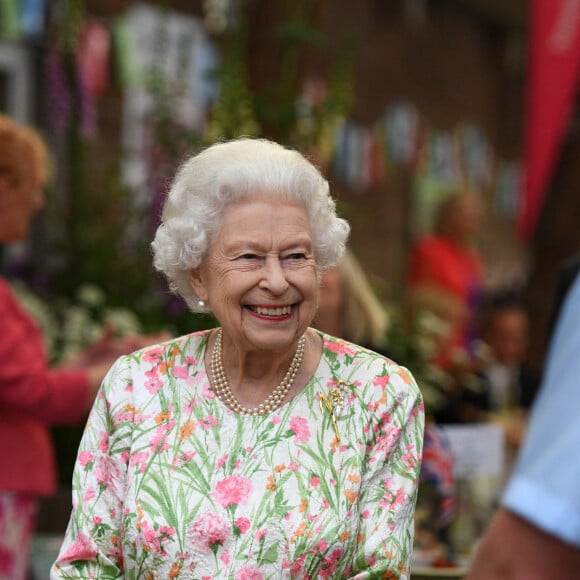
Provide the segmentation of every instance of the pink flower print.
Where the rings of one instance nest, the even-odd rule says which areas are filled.
[[[101,436],[99,443],[99,450],[103,453],[107,453],[109,448],[109,433],[106,431],[104,431]]]
[[[216,483],[215,490],[211,495],[225,508],[234,505],[240,504],[248,500],[252,490],[251,482],[249,479],[236,475],[234,476],[229,476]]]
[[[343,341],[329,340],[324,341],[324,348],[332,352],[341,355],[355,356],[356,352],[353,348]]]
[[[417,460],[414,454],[410,453],[409,453],[402,455],[402,459],[406,469],[407,470],[411,469],[417,466]]]
[[[321,539],[318,543],[317,545],[320,552],[325,552],[328,547],[328,542],[323,539]]]
[[[203,397],[207,399],[211,399],[215,398],[215,393],[210,387],[208,383],[204,383],[202,389],[202,393],[201,391],[202,397]]]
[[[399,488],[396,492],[395,496],[393,500],[392,505],[393,507],[399,505],[404,504],[405,502],[405,493],[403,488]]]
[[[264,576],[262,572],[254,565],[248,565],[238,570],[235,574],[234,579],[237,580],[263,580]]]
[[[113,495],[120,491],[122,484],[120,471],[114,459],[109,456],[103,456],[98,459],[96,466],[95,473],[97,481],[101,489],[107,489],[112,492]]]
[[[90,468],[92,465],[93,460],[94,462],[94,456],[92,452],[90,451],[81,451],[83,452],[79,453],[78,460],[81,466],[85,468]]]
[[[343,551],[339,549],[336,549],[323,560],[323,564],[318,572],[318,576],[321,578],[331,578],[335,574],[338,562],[339,562],[343,554]]]
[[[220,561],[226,566],[228,566],[230,564],[231,558],[230,554],[228,550],[224,550],[220,557]]]
[[[219,546],[223,545],[226,540],[230,535],[232,531],[228,522],[220,516],[212,512],[207,512],[198,517],[189,528],[188,537],[192,544],[199,549],[207,552],[211,551],[215,554]]]
[[[158,377],[149,377],[145,382],[145,387],[149,393],[153,395],[157,393],[157,391],[161,388],[163,383],[162,382]]]
[[[310,479],[310,483],[312,487],[316,487],[318,486],[320,482],[318,477],[317,476],[314,476]]]
[[[374,378],[373,380],[373,384],[374,386],[378,386],[384,389],[389,380],[389,376],[387,375],[382,375],[384,376],[379,376]]]
[[[267,533],[267,529],[263,528],[255,532],[254,537],[255,541],[257,542],[261,542],[264,537]]]
[[[241,535],[245,533],[250,529],[251,523],[249,519],[245,517],[239,517],[234,522],[236,527],[239,532],[240,536]]]
[[[218,459],[217,463],[217,467],[220,468],[226,463],[229,457],[229,455],[227,454]]]
[[[185,357],[184,363],[189,366],[192,366],[197,364],[197,359],[194,357],[188,355],[188,356]]]
[[[297,558],[293,563],[291,569],[292,574],[295,575],[299,575],[301,572],[303,568],[305,559],[307,554],[303,554]]]
[[[86,490],[83,496],[83,502],[90,502],[95,496],[96,498],[96,492],[94,487],[93,486],[89,486]]]
[[[311,435],[306,418],[294,416],[290,420],[290,428],[296,437],[296,441],[300,443],[304,443],[308,441]]]
[[[144,473],[147,465],[147,461],[150,456],[149,452],[141,451],[142,452],[137,452],[133,454],[130,458],[130,462],[129,462],[131,466],[139,465],[139,470]]]
[[[173,467],[180,467],[192,460],[196,455],[196,451],[189,452],[180,452],[178,456],[174,458],[172,463]]]
[[[219,421],[212,415],[211,414],[206,417],[201,419],[199,423],[200,423],[201,427],[207,430],[208,430],[219,425]]]
[[[160,361],[162,357],[163,353],[163,347],[152,347],[147,350],[143,355],[143,360],[147,362],[156,363]]]
[[[131,405],[127,405],[113,415],[112,420],[114,426],[117,426],[125,422],[133,423],[134,419],[134,409]]]
[[[277,414],[273,416],[271,420],[274,425],[278,425],[281,421],[281,419],[280,415]]]
[[[79,534],[74,542],[57,560],[57,564],[67,564],[77,560],[92,560],[98,553],[96,545],[84,533],[79,533]]]
[[[188,370],[186,366],[179,366],[175,365],[173,369],[173,373],[174,377],[184,379],[188,377]]]
[[[361,513],[361,517],[366,520],[367,519],[370,517],[370,513],[369,510],[365,510]]]
[[[154,437],[150,440],[150,446],[152,450],[161,451],[165,451],[170,448],[166,441],[167,434],[175,425],[175,418],[167,423],[163,423],[157,427]]]
[[[149,552],[153,551],[161,555],[165,553],[163,543],[174,534],[173,530],[167,526],[161,526],[158,531],[150,525],[145,519],[141,524],[140,528],[142,537],[143,547]]]
[[[384,434],[376,438],[376,444],[375,451],[377,454],[386,456],[389,455],[392,449],[397,442],[400,436],[401,431],[400,427],[388,426],[384,429]]]
[[[102,518],[98,516],[94,516],[92,522],[93,520],[93,524],[98,525],[102,524]]]

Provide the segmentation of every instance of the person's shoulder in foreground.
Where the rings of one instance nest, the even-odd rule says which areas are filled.
[[[474,562],[470,580],[489,579],[562,580],[580,578],[580,464],[577,460],[577,450],[580,443],[580,425],[577,414],[580,407],[580,390],[578,386],[578,374],[580,370],[580,276],[577,276],[564,302],[551,344],[543,384],[533,410],[526,440],[513,475],[506,489],[501,508],[484,536]]]

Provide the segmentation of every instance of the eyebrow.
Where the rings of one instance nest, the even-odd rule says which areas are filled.
[[[227,251],[239,250],[241,246],[243,248],[261,249],[259,242],[252,238],[239,237],[224,245],[224,249]],[[312,249],[313,245],[312,238],[304,236],[293,239],[290,243],[281,245],[285,249],[289,249],[299,247],[303,247],[307,249]]]

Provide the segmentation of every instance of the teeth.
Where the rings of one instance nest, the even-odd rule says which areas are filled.
[[[254,310],[258,314],[270,316],[279,316],[286,315],[290,314],[291,310],[291,306],[285,306],[281,307],[271,308],[259,307],[255,307]]]

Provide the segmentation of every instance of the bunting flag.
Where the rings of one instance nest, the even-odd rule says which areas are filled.
[[[528,73],[526,92],[524,136],[524,169],[518,207],[518,233],[523,241],[529,241],[532,237],[555,166],[558,154],[572,110],[580,66],[580,0],[531,0],[529,8]]]

